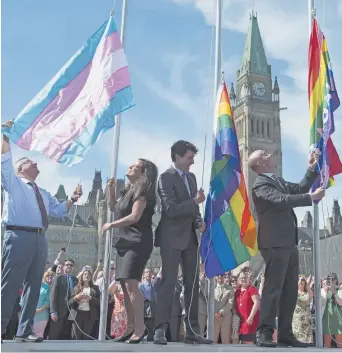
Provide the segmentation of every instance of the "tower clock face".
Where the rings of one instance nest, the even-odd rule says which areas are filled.
[[[259,82],[255,82],[252,87],[254,94],[260,97],[264,96],[265,94],[265,85],[263,83]]]

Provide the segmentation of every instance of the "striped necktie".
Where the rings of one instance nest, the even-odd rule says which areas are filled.
[[[39,208],[41,213],[42,219],[43,228],[47,229],[48,227],[48,217],[46,209],[44,203],[43,199],[40,192],[39,191],[38,186],[33,182],[29,182],[31,183],[28,183],[33,189],[35,193]]]

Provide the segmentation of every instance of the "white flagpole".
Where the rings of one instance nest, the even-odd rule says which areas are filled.
[[[222,0],[216,0],[216,27],[215,50],[215,61],[214,84],[214,120],[216,113],[216,106],[217,92],[220,81],[221,75],[221,38],[222,16]],[[213,339],[214,333],[214,300],[215,282],[215,278],[211,278],[213,279],[208,280],[208,311],[207,332],[207,336],[209,339]],[[214,125],[215,127],[215,120]]]
[[[314,282],[315,280],[314,288],[315,310],[316,346],[318,348],[323,348],[323,334],[322,321],[321,294],[320,282],[321,280],[321,265],[319,247],[320,249],[320,241],[319,218],[319,211],[318,204],[313,204],[313,251],[314,273]],[[313,20],[315,16],[315,9],[314,0],[308,0],[309,24],[309,35],[311,34],[312,28]]]
[[[100,318],[99,335],[99,340],[106,341],[107,314],[108,310],[108,289],[110,284],[110,280],[109,276],[110,272],[111,257],[112,251],[112,231],[110,230],[106,232],[105,246],[104,265],[104,275],[103,273],[104,283],[103,290],[101,294]],[[121,112],[115,116],[114,136],[113,143],[112,159],[111,172],[111,177],[117,179],[117,173],[119,150],[120,130],[121,116]],[[121,25],[120,38],[124,48],[124,42],[125,26],[127,10],[127,0],[123,0],[122,7],[122,14]],[[113,221],[112,213],[107,204],[107,224]],[[111,14],[112,16],[115,14]]]

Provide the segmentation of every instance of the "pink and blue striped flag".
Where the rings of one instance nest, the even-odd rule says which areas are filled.
[[[114,116],[134,105],[126,57],[113,17],[111,15],[109,20],[104,23],[90,39],[73,56],[55,76],[20,113],[13,121],[12,129],[3,131],[15,144],[26,150],[37,151],[62,164],[71,166],[81,161],[86,153],[103,133],[114,126]]]

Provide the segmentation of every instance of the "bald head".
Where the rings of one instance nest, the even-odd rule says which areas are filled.
[[[272,155],[263,150],[257,150],[253,152],[252,152],[248,160],[248,165],[251,170],[259,174],[264,173],[275,173],[276,167],[275,161],[273,160]]]

